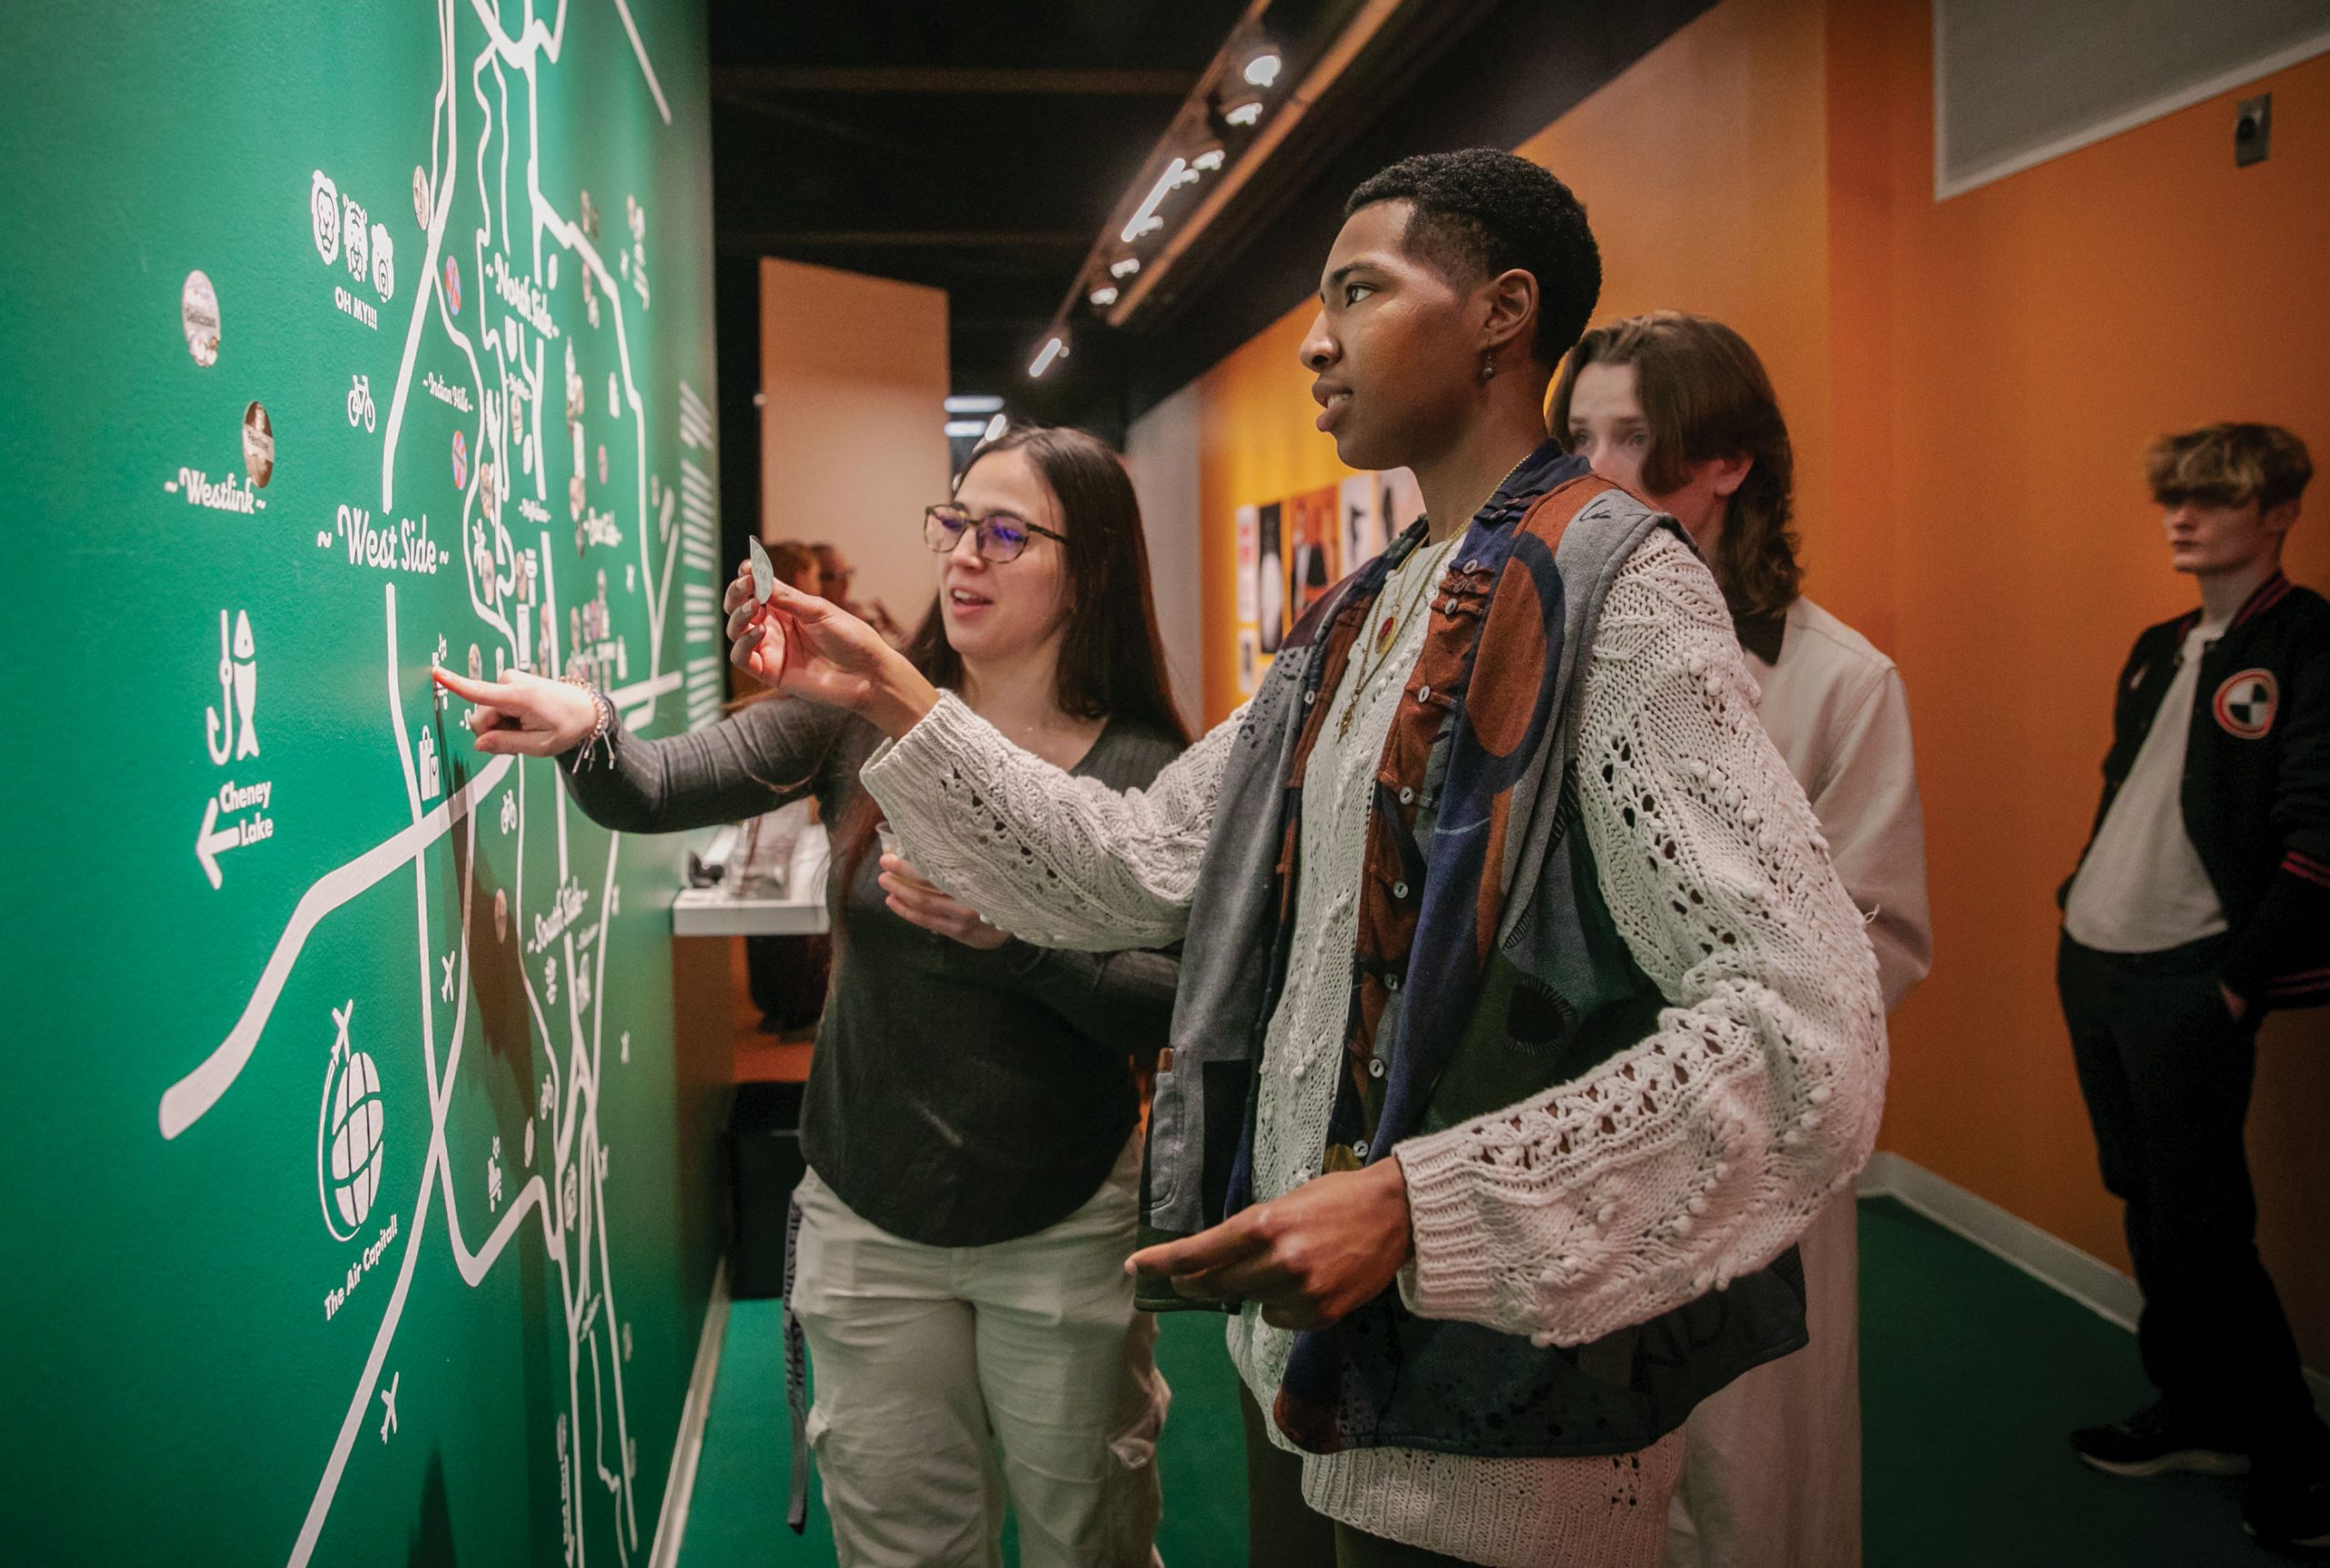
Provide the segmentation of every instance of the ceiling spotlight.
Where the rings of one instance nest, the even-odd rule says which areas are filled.
[[[1282,69],[1282,58],[1274,48],[1264,48],[1251,57],[1244,67],[1243,78],[1249,85],[1266,90],[1273,85]]]
[[[1121,232],[1120,240],[1129,244],[1164,227],[1162,219],[1156,216],[1157,209],[1166,197],[1180,186],[1195,182],[1199,177],[1184,158],[1176,157],[1161,174],[1146,198]]]
[[[1234,126],[1250,127],[1257,124],[1262,116],[1264,106],[1260,96],[1247,96],[1241,97],[1224,108],[1222,117],[1225,124]]]
[[[998,395],[957,395],[945,398],[943,407],[947,413],[958,415],[984,415],[1000,410],[1004,406],[1004,400]]]
[[[1111,263],[1109,269],[1112,278],[1121,279],[1140,272],[1141,265],[1140,258],[1128,256]]]
[[[1040,378],[1057,359],[1067,357],[1068,349],[1064,336],[1056,334],[1049,339],[1030,365],[1028,371],[1030,378]]]
[[[1008,416],[999,410],[986,424],[980,439],[984,441],[992,441],[1003,435],[1008,427]]]
[[[1092,289],[1088,297],[1089,303],[1097,308],[1103,308],[1114,304],[1119,297],[1119,290],[1112,283]]]
[[[1222,168],[1225,159],[1223,149],[1216,146],[1199,153],[1191,161],[1190,167],[1202,172],[1212,172]]]
[[[974,419],[947,420],[944,426],[944,434],[950,440],[979,437],[986,427],[983,421]]]

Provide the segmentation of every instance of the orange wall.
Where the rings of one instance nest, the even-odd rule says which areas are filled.
[[[920,535],[923,508],[946,497],[950,473],[942,404],[949,390],[947,297],[942,290],[785,260],[761,260],[763,539],[834,542],[857,570],[855,596],[882,602],[904,624],[915,625],[935,597],[936,568]]]
[[[2053,889],[2078,854],[2095,805],[2112,682],[2137,628],[2190,606],[2194,592],[2170,571],[2139,472],[2142,449],[2157,433],[2233,417],[2287,424],[2330,460],[2330,58],[2320,58],[1938,205],[1932,199],[1930,22],[1923,5],[1832,0],[1832,140],[1842,196],[1832,196],[1834,298],[1839,451],[1853,456],[1841,487],[1886,536],[1885,547],[1850,563],[1849,598],[1891,605],[1887,638],[1914,701],[1939,957],[1934,975],[1897,1016],[1887,1145],[2124,1268],[2117,1205],[2102,1191],[2052,987]],[[2330,1148],[2315,1130],[2330,1096],[2330,1020],[2319,1012],[2272,1019],[2264,1032],[2251,1140],[2262,1205],[2261,1239],[2314,1366],[2330,1360]],[[2272,90],[2282,136],[2266,164],[2236,170],[2231,147],[2236,99]],[[2318,484],[2285,564],[2299,582],[2330,582],[2330,493]]]
[[[1305,304],[1219,362],[1200,382],[1200,492],[1201,535],[1204,720],[1210,727],[1237,706],[1234,578],[1234,511],[1241,504],[1266,502],[1340,481],[1352,471],[1337,459],[1332,440],[1312,426],[1318,410],[1308,393],[1312,376],[1299,365],[1298,349],[1316,308]]]
[[[2330,460],[2330,59],[2319,59],[1939,205],[1932,198],[1930,13],[1915,0],[1724,0],[1518,150],[1561,174],[1586,203],[1605,255],[1604,317],[1666,306],[1719,315],[1754,341],[1772,371],[1798,450],[1798,509],[1809,591],[1897,658],[1911,693],[1927,815],[1938,956],[1934,974],[1893,1019],[1894,1072],[1884,1144],[2123,1268],[2118,1205],[2102,1191],[2052,989],[2053,889],[2074,858],[2095,804],[2112,682],[2135,630],[2191,602],[2190,585],[2169,572],[2140,480],[2140,452],[2153,435],[2225,417],[2289,424]],[[1200,384],[1209,719],[1234,706],[1231,517],[1235,508],[1335,480],[1344,471],[1318,434],[1295,350],[1312,309],[1305,305],[1217,366]],[[2330,1360],[2330,1148],[2310,1128],[2330,1098],[2330,1017],[2318,1013],[2273,1019],[2265,1028],[2251,1139],[2261,1199],[2261,1239],[2313,1365]],[[2232,167],[2232,102],[2264,86],[2275,94],[2276,151],[2263,167]],[[2293,576],[2330,582],[2328,481],[2289,551]]]

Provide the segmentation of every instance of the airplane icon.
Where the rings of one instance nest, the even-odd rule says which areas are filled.
[[[397,1430],[398,1421],[395,1401],[400,1377],[400,1372],[392,1375],[390,1386],[380,1393],[380,1397],[385,1408],[385,1415],[380,1431],[380,1441],[385,1443],[393,1431]]]

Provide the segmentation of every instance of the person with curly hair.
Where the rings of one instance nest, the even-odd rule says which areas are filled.
[[[1717,582],[1673,522],[1546,439],[1545,394],[1599,294],[1600,259],[1582,206],[1554,175],[1511,154],[1479,148],[1403,159],[1358,187],[1322,270],[1319,310],[1300,348],[1324,430],[1352,468],[1413,470],[1428,514],[1303,614],[1251,701],[1137,792],[1068,777],[930,685],[866,626],[825,602],[781,592],[750,631],[755,668],[789,691],[852,707],[890,736],[862,774],[926,875],[1031,943],[1105,950],[1186,939],[1173,1023],[1152,1106],[1138,1272],[1149,1304],[1223,1308],[1248,1411],[1251,1561],[1279,1565],[1459,1563],[1648,1568],[1659,1561],[1687,1415],[1740,1373],[1804,1345],[1804,1285],[1792,1244],[1867,1157],[1881,1105],[1885,1042],[1876,960],[1802,792],[1754,714],[1754,693]]]

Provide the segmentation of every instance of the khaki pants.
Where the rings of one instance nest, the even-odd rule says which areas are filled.
[[[1858,1371],[1858,1207],[1849,1188],[1831,1198],[1798,1243],[1806,1278],[1808,1343],[1803,1350],[1751,1370],[1698,1406],[1685,1422],[1683,1463],[1669,1512],[1666,1568],[1857,1568],[1861,1560],[1860,1435]]]
[[[1005,1492],[1018,1522],[1021,1568],[1150,1568],[1161,1500],[1153,1448],[1170,1395],[1153,1366],[1154,1322],[1135,1311],[1123,1261],[1134,1248],[1140,1148],[1137,1137],[1092,1199],[1064,1221],[1027,1238],[979,1247],[936,1248],[902,1240],[857,1218],[812,1173],[802,1181],[793,1310],[806,1336],[816,1391],[807,1429],[843,1568],[998,1568]]]

